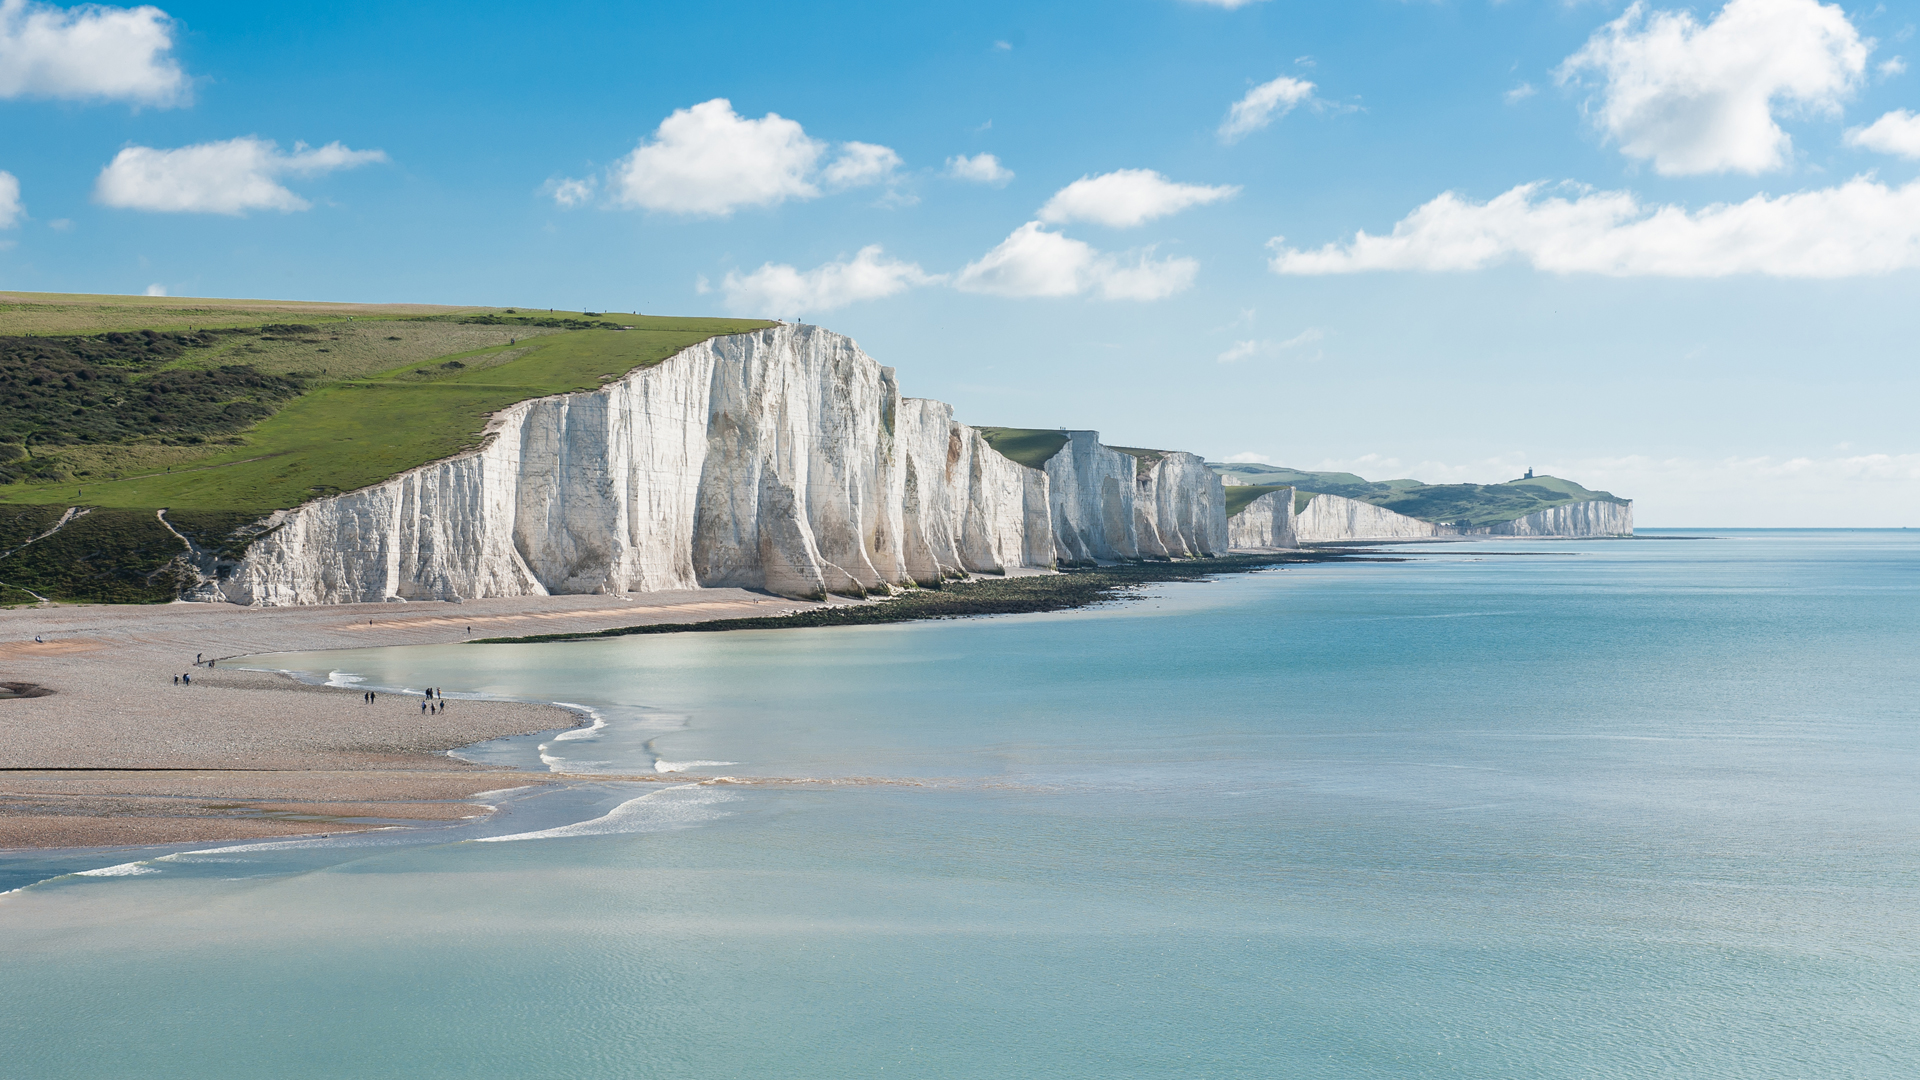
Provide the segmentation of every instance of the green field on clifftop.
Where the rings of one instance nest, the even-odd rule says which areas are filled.
[[[158,509],[198,543],[218,548],[234,542],[232,529],[279,509],[379,482],[398,473],[479,445],[487,416],[517,401],[595,387],[709,338],[772,325],[758,320],[683,318],[538,310],[0,293],[0,512],[0,559],[0,589],[16,600],[24,589],[61,599],[164,600],[174,595],[146,552],[178,552],[180,545],[155,516]],[[26,544],[70,506],[90,509],[50,538]]]

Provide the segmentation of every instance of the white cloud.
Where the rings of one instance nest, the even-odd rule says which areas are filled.
[[[1272,464],[1272,456],[1248,451],[1233,454],[1220,459],[1223,463],[1243,463]]]
[[[1907,69],[1907,64],[1901,56],[1894,56],[1878,65],[1876,70],[1884,77],[1893,77],[1904,73]]]
[[[1229,10],[1234,10],[1263,0],[1187,0],[1187,2],[1196,3],[1206,6],[1213,6]]]
[[[848,188],[889,179],[902,160],[888,147],[858,142],[844,143],[823,173],[818,169],[829,145],[809,137],[799,123],[771,112],[756,121],[737,115],[728,99],[718,98],[676,111],[662,121],[652,136],[610,169],[609,188],[617,205],[703,216],[727,216],[740,207],[776,205],[790,199],[811,199],[821,195],[819,183]]]
[[[598,184],[593,177],[581,179],[566,178],[551,180],[544,186],[543,191],[552,197],[557,205],[563,208],[571,208],[582,205],[591,200]]]
[[[735,113],[728,99],[718,98],[676,111],[660,123],[651,142],[645,142],[613,166],[612,179],[615,200],[626,205],[691,214],[725,216],[742,206],[768,206],[793,198],[815,198],[819,193],[810,178],[826,146],[807,136],[799,123],[770,113],[758,120],[748,120]]]
[[[993,154],[984,152],[971,156],[957,156],[947,159],[947,174],[953,178],[998,186],[1003,186],[1014,178],[1014,173],[1003,166]]]
[[[168,290],[163,284],[157,283],[149,285],[146,289],[144,295],[151,297],[164,297],[168,295]]]
[[[1238,341],[1217,356],[1217,363],[1233,363],[1257,357],[1276,356],[1322,341],[1326,335],[1321,329],[1311,327],[1301,333],[1283,341],[1261,340],[1248,340]],[[1309,361],[1318,361],[1323,357],[1316,349]]]
[[[1131,261],[1100,252],[1082,241],[1047,231],[1039,221],[1024,224],[994,249],[961,270],[954,283],[962,291],[1018,298],[1057,297],[1094,293],[1106,299],[1155,300],[1189,288],[1197,274],[1198,262],[1188,258],[1152,259],[1150,250],[1131,254]]]
[[[1312,98],[1315,83],[1282,76],[1254,87],[1232,106],[1218,129],[1218,136],[1223,142],[1232,143],[1284,116],[1299,104]]]
[[[1731,0],[1707,25],[1699,24],[1689,12],[1651,12],[1640,1],[1592,36],[1583,48],[1565,61],[1557,73],[1563,85],[1589,72],[1598,73],[1604,82],[1593,117],[1628,157],[1651,161],[1661,175],[1686,175],[1727,171],[1757,173],[1783,167],[1792,142],[1773,117],[1776,102],[1832,113],[1860,82],[1871,43],[1863,41],[1840,7],[1809,0]]]
[[[722,284],[728,308],[738,314],[784,317],[831,310],[851,303],[891,296],[915,286],[936,283],[945,279],[924,273],[917,264],[887,258],[878,244],[862,248],[851,260],[830,262],[803,273],[790,265],[767,263],[748,275],[729,271]]]
[[[823,172],[822,177],[825,182],[836,187],[850,187],[867,185],[891,179],[903,162],[896,152],[886,146],[857,142],[841,143],[839,155]]]
[[[1516,104],[1533,96],[1538,92],[1531,83],[1523,82],[1504,93],[1504,99],[1508,105]]]
[[[123,149],[98,175],[94,199],[110,207],[166,212],[194,212],[239,215],[256,208],[288,212],[308,209],[312,205],[277,182],[285,176],[312,176],[387,160],[383,151],[354,151],[337,142],[315,149],[297,142],[292,153],[282,153],[275,142],[250,136],[219,142],[201,144],[170,150],[136,146]]]
[[[1872,124],[1862,128],[1851,129],[1846,133],[1845,141],[1850,145],[1909,158],[1920,158],[1920,116],[1903,109],[1886,113]]]
[[[87,4],[70,9],[25,0],[0,0],[0,98],[38,97],[77,100],[118,100],[161,106],[184,102],[188,92],[188,78],[169,54],[173,46],[173,21],[158,7],[117,8]]]
[[[20,196],[20,186],[16,177],[9,172],[0,171],[0,228],[10,228],[15,226],[24,214],[24,208]]]
[[[1057,192],[1037,213],[1040,220],[1054,225],[1079,220],[1116,227],[1131,227],[1197,205],[1203,205],[1232,197],[1241,189],[1236,186],[1211,186],[1174,183],[1155,171],[1144,169],[1124,169],[1097,176],[1083,177]]]
[[[1315,275],[1380,270],[1465,271],[1516,261],[1553,273],[1593,273],[1614,276],[1714,277],[1741,274],[1832,279],[1920,267],[1920,180],[1894,189],[1862,176],[1834,187],[1772,197],[1762,194],[1739,203],[1715,204],[1693,212],[1675,205],[1645,207],[1629,192],[1582,192],[1576,198],[1540,197],[1542,184],[1521,185],[1486,203],[1475,203],[1448,192],[1412,212],[1385,237],[1359,233],[1352,242],[1310,250],[1288,249],[1275,237],[1270,268],[1284,275]]]

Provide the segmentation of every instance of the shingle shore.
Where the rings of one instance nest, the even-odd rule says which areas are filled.
[[[388,823],[458,819],[488,812],[472,794],[551,780],[547,774],[478,767],[443,753],[482,740],[574,726],[580,718],[566,710],[542,704],[453,700],[441,714],[422,714],[418,697],[386,693],[369,706],[357,690],[310,686],[274,673],[194,666],[196,653],[217,661],[260,653],[454,642],[481,637],[588,632],[623,626],[769,615],[819,606],[729,588],[615,596],[525,597],[465,602],[260,608],[215,604],[41,606],[0,611],[0,683],[31,683],[54,692],[38,697],[0,697],[0,848],[114,846],[338,832]],[[173,684],[180,674],[192,674],[191,686]]]

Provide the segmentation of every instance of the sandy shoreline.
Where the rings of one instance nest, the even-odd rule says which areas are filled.
[[[314,686],[274,673],[193,666],[196,653],[219,660],[263,653],[455,642],[477,637],[593,631],[635,625],[771,615],[820,606],[730,588],[613,596],[526,597],[449,603],[373,604],[291,608],[245,608],[221,604],[44,606],[0,611],[0,684],[31,684],[52,692],[41,696],[0,695],[0,849],[135,845],[332,833],[399,823],[455,820],[488,813],[471,795],[553,780],[553,775],[475,766],[444,752],[488,739],[575,726],[579,716],[545,704],[454,700],[439,714],[421,714],[418,696],[386,694],[369,706],[358,691]],[[173,676],[192,673],[192,686],[175,686]]]

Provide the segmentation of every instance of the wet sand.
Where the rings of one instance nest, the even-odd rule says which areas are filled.
[[[29,684],[52,692],[41,695],[0,694],[0,848],[116,846],[342,832],[408,822],[447,821],[489,812],[474,794],[554,780],[554,775],[479,767],[448,756],[445,751],[493,738],[575,726],[581,718],[558,706],[453,700],[441,714],[421,714],[418,695],[383,694],[369,706],[357,690],[309,686],[277,674],[194,666],[196,653],[219,662],[257,653],[454,642],[470,638],[582,632],[625,626],[771,615],[819,606],[729,588],[615,596],[528,597],[448,603],[372,604],[293,608],[245,608],[221,604],[43,606],[0,611],[0,684]],[[190,687],[172,683],[180,673],[193,676]]]

